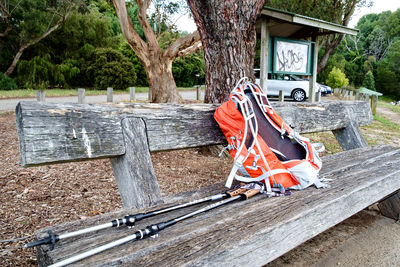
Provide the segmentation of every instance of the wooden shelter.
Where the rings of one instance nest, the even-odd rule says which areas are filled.
[[[271,46],[277,45],[275,40],[273,44],[271,41],[277,38],[295,43],[296,41],[304,46],[310,44],[309,52],[307,57],[308,61],[307,67],[302,71],[298,72],[298,74],[309,76],[310,86],[309,96],[309,101],[314,102],[315,100],[316,76],[318,55],[315,51],[318,51],[318,37],[331,34],[344,34],[357,35],[358,30],[350,28],[337,24],[297,14],[268,7],[264,7],[258,20],[257,25],[257,32],[261,39],[260,74],[260,82],[261,87],[267,89],[267,82],[268,72],[275,71],[275,66],[271,66],[274,62],[274,58],[276,55],[276,49],[271,49]]]

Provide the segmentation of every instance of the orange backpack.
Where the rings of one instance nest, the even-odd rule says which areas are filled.
[[[229,143],[226,148],[234,160],[234,164],[226,183],[226,187],[231,187],[233,179],[245,182],[260,181],[264,183],[267,192],[278,191],[283,192],[287,189],[302,189],[314,184],[318,187],[326,187],[323,183],[318,180],[318,173],[322,165],[321,161],[314,146],[307,139],[302,137],[287,125],[271,106],[265,94],[259,86],[250,82],[247,78],[242,78],[229,96],[229,100],[216,109],[214,116]],[[238,170],[243,175],[237,175]]]

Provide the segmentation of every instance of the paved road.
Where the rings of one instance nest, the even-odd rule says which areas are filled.
[[[0,99],[0,110],[4,111],[15,110],[16,105],[21,101],[36,101],[36,98],[20,98],[16,99]],[[44,100],[47,102],[58,103],[78,103],[78,96],[70,96],[68,97],[48,97]],[[102,103],[106,103],[107,95],[100,95],[98,96],[86,96],[85,99],[86,103],[91,104]],[[125,102],[129,101],[129,94],[115,94],[113,97],[113,103]],[[196,100],[196,91],[192,91],[179,91],[182,97],[187,100]],[[136,93],[136,100],[148,100],[148,93]],[[204,90],[202,90],[201,96],[204,100]]]

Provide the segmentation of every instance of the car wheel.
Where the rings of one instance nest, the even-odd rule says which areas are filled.
[[[295,89],[292,94],[293,99],[297,102],[301,102],[305,100],[306,99],[306,95],[304,90],[300,89]]]

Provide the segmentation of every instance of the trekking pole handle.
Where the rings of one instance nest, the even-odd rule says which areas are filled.
[[[261,192],[260,191],[259,189],[249,189],[245,191],[246,192],[241,193],[241,197],[242,196],[244,200],[246,200],[255,195]]]
[[[247,189],[241,188],[237,188],[237,189],[226,191],[226,195],[227,194],[231,197],[242,194],[247,191],[245,190]]]

